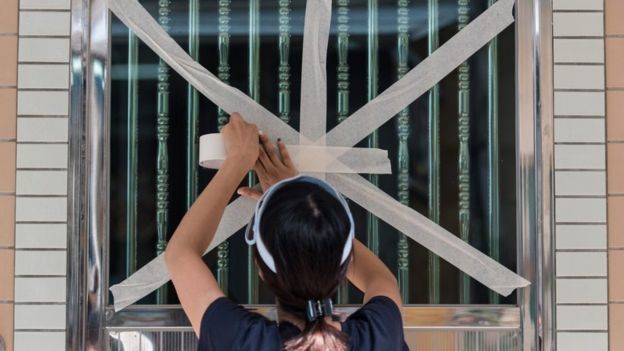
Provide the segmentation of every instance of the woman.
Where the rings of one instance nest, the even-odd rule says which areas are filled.
[[[298,176],[285,145],[278,139],[276,149],[266,135],[258,131],[255,125],[246,123],[239,114],[234,113],[222,131],[227,156],[222,166],[182,220],[172,237],[165,252],[165,261],[183,308],[199,338],[199,350],[407,350],[404,340],[400,308],[402,304],[396,279],[384,264],[361,243],[354,238],[353,220],[345,199],[328,184],[315,178]],[[247,310],[228,299],[220,289],[214,276],[202,260],[202,255],[213,238],[224,210],[237,187],[251,168],[255,170],[264,193],[252,188],[240,188],[237,193],[259,200],[253,221],[252,232],[249,227],[245,240],[254,247],[255,261],[261,277],[273,291],[277,299],[278,324]],[[353,284],[364,293],[364,305],[342,323],[334,314],[331,299],[345,276]]]

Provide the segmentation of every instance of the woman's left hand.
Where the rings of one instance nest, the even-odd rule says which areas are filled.
[[[266,134],[262,133],[260,135],[261,145],[259,149],[260,153],[254,168],[260,182],[262,191],[255,188],[247,187],[242,187],[238,189],[238,194],[255,199],[259,199],[263,192],[267,190],[272,185],[282,180],[296,176],[298,172],[288,152],[286,145],[278,138],[277,147],[273,145],[269,138]]]
[[[240,114],[232,112],[229,123],[222,128],[221,133],[224,143],[226,154],[226,161],[230,160],[234,162],[239,166],[245,168],[245,172],[251,170],[257,162],[259,155],[259,133],[256,125],[245,121]]]

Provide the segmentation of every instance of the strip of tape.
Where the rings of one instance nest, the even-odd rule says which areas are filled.
[[[391,174],[391,164],[386,150],[370,148],[355,148],[309,145],[287,145],[289,153],[296,167],[300,172],[311,173],[355,173],[378,174]],[[227,157],[221,134],[217,133],[202,135],[199,142],[199,158],[201,167],[218,169]]]
[[[329,132],[326,137],[327,143],[331,145],[350,146],[354,145],[366,137],[425,93],[441,80],[494,38],[502,31],[515,21],[512,13],[515,0],[499,0],[418,65],[382,93],[359,109]]]
[[[170,277],[164,259],[164,254],[161,254],[140,269],[122,282],[111,287],[110,290],[114,297],[114,310],[118,311],[134,303],[169,281]],[[214,238],[204,253],[207,253],[222,243],[244,226],[250,221],[255,209],[256,201],[245,197],[239,197],[227,206],[218,227]]]
[[[429,250],[491,289],[502,295],[507,296],[517,288],[529,285],[528,281],[508,269],[435,223],[430,221],[418,212],[401,204],[361,176],[352,174],[327,174],[327,181],[340,190],[343,194],[400,231]]]

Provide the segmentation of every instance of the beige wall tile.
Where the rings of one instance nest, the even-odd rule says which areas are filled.
[[[555,89],[590,89],[597,90],[604,89],[604,65],[555,65],[554,68],[554,85]]]
[[[2,0],[2,11],[0,11],[0,33],[17,33],[18,25],[18,6],[19,0]]]
[[[47,171],[17,170],[16,195],[67,195],[67,171]]]
[[[14,289],[14,249],[0,249],[0,301],[13,301]]]
[[[624,143],[610,143],[607,148],[608,164],[608,194],[624,194]]]
[[[19,277],[15,279],[15,302],[48,302],[53,303],[66,301],[66,290],[67,280],[63,277]]]
[[[18,250],[15,254],[15,274],[18,275],[41,276],[48,275],[65,275],[67,270],[66,264],[67,256],[66,258],[67,251],[24,251]]]
[[[556,271],[558,277],[607,277],[607,256],[606,252],[556,252]]]
[[[0,192],[11,193],[15,193],[15,179],[16,157],[16,142],[0,142]]]
[[[64,10],[62,9],[69,10],[71,7],[71,0],[20,0],[20,9],[24,9],[47,10]]]
[[[586,351],[590,350],[594,351],[603,350],[608,350],[608,333],[604,332],[559,332],[557,335],[557,350],[574,351]],[[17,334],[16,332],[16,346],[17,344]]]
[[[9,247],[13,247],[15,242],[14,240],[15,238],[14,234],[15,232],[15,196],[11,195],[2,195],[0,198],[0,246]]]
[[[0,303],[0,335],[2,335],[5,341],[7,347],[7,351],[11,351],[13,348],[13,330],[14,322],[13,318],[14,314],[14,304]]]
[[[556,10],[603,10],[603,0],[553,0],[553,9]]]
[[[68,118],[62,117],[47,117],[42,118],[36,117],[21,117],[17,119],[17,142],[68,142]]]
[[[15,86],[17,82],[17,36],[0,36],[0,50],[2,50],[2,54],[0,56],[0,85],[6,85]]]
[[[558,224],[556,227],[556,248],[559,250],[583,250],[603,250],[607,248],[607,226],[604,224]],[[19,227],[15,232],[19,234]],[[17,240],[19,239],[19,235],[15,235]]]
[[[0,88],[0,138],[12,139],[16,138],[16,100],[17,96],[16,89],[12,88]]]
[[[622,21],[622,16],[624,13],[624,1],[618,0],[605,0],[605,30],[607,35],[624,34],[624,21]]]
[[[606,194],[606,171],[557,171],[555,174],[555,188],[556,196],[570,196],[579,195],[583,196],[587,195],[602,196]]]
[[[609,301],[624,302],[624,274],[621,274],[621,270],[624,268],[624,250],[610,250],[609,255],[609,271],[611,272],[610,276],[609,287]],[[620,272],[619,274],[614,272]],[[624,324],[622,327],[624,328]]]
[[[608,196],[608,244],[610,248],[624,248],[624,196]]]
[[[47,11],[43,12],[31,11],[21,11],[20,16],[19,29],[20,35],[47,36],[68,36],[70,33],[70,13],[65,11]]]
[[[555,39],[553,46],[554,63],[604,63],[604,43],[603,39],[569,39]]]
[[[70,43],[69,38],[21,38],[19,41],[19,62],[61,62],[65,63],[69,61]]]
[[[59,248],[63,249],[67,247],[67,224],[63,223],[17,223],[15,227],[15,248]],[[606,233],[605,236],[605,246],[606,248]]]
[[[607,141],[624,141],[624,91],[607,91]]]
[[[65,329],[66,311],[66,305],[15,305],[15,328],[19,329],[38,330],[42,329],[61,330]]]
[[[559,145],[555,145],[555,168],[559,170],[566,169],[573,169],[594,170],[605,169],[605,145],[577,145],[561,144]]]
[[[607,330],[608,328],[607,305],[585,306],[569,306],[557,306],[557,330]]]
[[[586,92],[564,91],[556,91],[554,94],[554,111],[556,116],[604,116],[605,112],[605,96],[604,92]]]
[[[606,38],[606,61],[607,65],[606,72],[606,82],[607,88],[611,88],[624,87],[624,67],[621,63],[624,59],[624,38]]]
[[[16,200],[16,221],[50,222],[63,222],[67,221],[67,201],[66,197],[18,197]]]
[[[606,220],[607,211],[606,206],[606,199],[602,198],[556,198],[555,203],[556,219],[557,223],[604,223]]]
[[[66,350],[65,339],[65,331],[47,331],[43,332],[39,331],[30,331],[26,332],[18,331],[15,334],[15,347],[14,351],[50,350]]]
[[[589,142],[604,142],[605,138],[605,122],[603,118],[580,118],[555,118],[554,123],[554,131],[555,143],[561,143],[570,142],[574,143]]]
[[[52,65],[48,64],[20,64],[18,68],[18,85],[20,89],[65,89],[69,88],[69,65],[61,64],[63,65],[56,64]]]
[[[607,303],[607,278],[599,278],[597,279],[557,279],[556,284],[556,297],[557,303],[561,304],[568,303],[566,304],[601,303]],[[17,300],[17,291],[16,293],[16,302]]]
[[[624,329],[624,304],[609,304],[609,322],[611,330],[610,335],[610,351],[619,351],[624,350],[624,333],[622,332]]]
[[[603,16],[602,12],[598,13],[594,12],[557,12],[553,14],[553,35],[560,37],[585,37],[602,36],[604,32],[603,23]]]

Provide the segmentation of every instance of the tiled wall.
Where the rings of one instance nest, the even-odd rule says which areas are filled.
[[[555,0],[553,17],[554,91],[555,120],[554,124],[555,156],[556,288],[557,337],[558,351],[608,351],[608,343],[607,216],[606,183],[605,130],[605,97],[603,0]]]
[[[608,183],[607,188],[609,209],[608,214],[608,249],[610,278],[609,285],[609,318],[611,330],[610,337],[611,351],[618,350],[624,350],[624,23],[622,19],[624,15],[624,2],[620,0],[607,0],[605,18],[606,23],[607,99],[607,141]]]
[[[0,47],[0,174],[0,334],[6,339],[8,350],[24,351],[37,350],[65,350],[67,212],[68,117],[70,0],[3,0],[0,15],[0,34]]]
[[[624,350],[624,274],[616,274],[624,265],[624,20],[624,0],[606,0],[606,12],[603,8],[604,0],[553,0],[555,126],[555,181],[557,308],[557,333],[558,349],[564,351],[613,351]],[[0,163],[0,332],[10,350],[63,350],[65,333],[67,213],[67,157],[70,0],[20,0],[3,0],[0,15]]]
[[[17,79],[18,21],[18,0],[3,0],[0,16],[0,65],[0,337],[4,338],[8,350],[12,350],[13,344],[14,288],[15,234],[15,195],[16,141]]]

